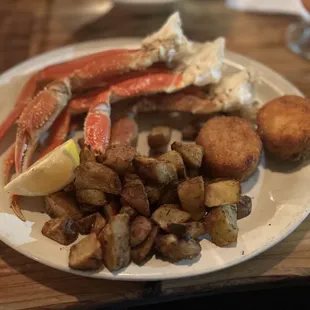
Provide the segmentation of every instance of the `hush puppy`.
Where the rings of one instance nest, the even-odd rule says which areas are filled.
[[[299,96],[291,95],[284,95],[268,102],[258,111],[257,120],[258,132],[263,142],[264,147],[269,153],[282,160],[302,160],[309,156],[310,152],[310,100]]]
[[[219,178],[233,178],[242,181],[246,180],[254,173],[259,162],[262,150],[262,143],[259,136],[247,120],[236,116],[216,116],[206,122],[200,131],[196,139],[196,143],[204,147],[204,168],[212,177]]]

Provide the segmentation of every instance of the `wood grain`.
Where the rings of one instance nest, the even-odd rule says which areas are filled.
[[[79,277],[52,269],[23,256],[0,242],[0,309],[61,309],[87,305],[104,305],[120,301],[146,301],[152,297],[164,297],[179,294],[213,291],[218,291],[224,288],[232,289],[239,285],[263,283],[286,279],[310,277],[310,217],[308,217],[297,230],[276,246],[255,258],[242,264],[220,272],[188,279],[155,283],[121,282],[98,280]],[[22,0],[16,1],[2,0],[0,7],[0,72],[28,58],[64,45],[96,39],[119,37],[144,36],[159,27],[173,10],[171,9],[147,13],[138,12],[121,6],[111,7],[111,2],[102,0]],[[212,0],[201,2],[199,9],[195,8],[196,1],[180,1],[179,9],[183,17],[185,33],[192,39],[201,41],[221,36],[226,36],[228,48],[259,61],[275,70],[297,86],[306,96],[310,96],[310,63],[287,49],[285,45],[285,33],[289,23],[296,21],[295,17],[287,16],[241,13],[226,9],[222,1]]]

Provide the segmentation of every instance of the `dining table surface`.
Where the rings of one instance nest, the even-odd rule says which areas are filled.
[[[180,0],[174,6],[148,7],[130,6],[103,0],[1,0],[0,9],[0,71],[3,72],[13,66],[34,56],[71,44],[93,40],[124,37],[143,37],[159,27],[173,11],[178,10],[184,16],[183,25],[185,34],[193,40],[200,41],[211,40],[219,36],[225,36],[227,49],[251,58],[264,64],[280,74],[302,91],[305,96],[310,96],[310,62],[290,51],[286,45],[286,31],[290,23],[298,21],[298,16],[271,13],[243,12],[227,8],[224,1],[213,0],[199,1]],[[242,290],[248,290],[275,285],[279,286],[307,282],[310,278],[310,217],[307,217],[298,228],[278,244],[254,258],[232,267],[205,275],[189,278],[160,281],[117,281],[87,278],[56,270],[24,256],[0,241],[0,309],[74,309],[116,305],[140,305],[162,300],[171,300],[203,294],[212,294]]]

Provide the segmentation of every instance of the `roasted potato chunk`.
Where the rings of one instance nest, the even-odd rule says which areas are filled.
[[[130,239],[129,216],[126,214],[119,214],[112,217],[108,223],[103,229],[100,233],[98,237],[101,243],[103,251],[103,259],[106,266],[110,271],[118,270],[129,265],[130,261]]]
[[[179,201],[177,189],[179,184],[179,181],[175,181],[171,183],[164,187],[163,192],[158,201],[158,206],[160,206],[166,204],[177,204],[181,203]]]
[[[103,263],[102,259],[103,255],[100,242],[99,242],[95,233],[91,233],[86,237],[70,248],[69,259],[69,267],[73,269],[84,270],[95,270],[100,268]]]
[[[83,215],[88,215],[98,212],[100,212],[103,208],[102,206],[98,206],[87,204],[80,204],[79,206],[81,210],[83,213]]]
[[[237,208],[237,220],[239,220],[246,217],[251,214],[252,208],[252,201],[250,197],[246,195],[242,195],[238,203],[236,204]]]
[[[71,192],[75,191],[74,182],[72,182],[70,183],[62,189],[64,190],[62,191],[70,193]]]
[[[74,222],[70,217],[64,216],[63,217],[52,219],[46,222],[42,228],[41,233],[48,238],[53,240],[60,244],[64,245],[68,245],[74,242],[78,238],[78,234],[72,228],[72,226]]]
[[[211,183],[207,183],[205,187],[205,205],[208,207],[214,207],[229,204],[233,204],[237,203],[240,199],[241,191],[241,186],[239,181],[235,180],[219,180]]]
[[[106,204],[107,202],[106,196],[105,196],[104,192],[94,189],[80,189],[76,191],[76,196],[79,203],[84,203],[93,205],[98,206],[102,206]]]
[[[152,204],[159,200],[160,197],[162,193],[163,189],[161,186],[157,186],[147,185],[145,187],[145,191],[150,204]]]
[[[153,127],[147,138],[149,147],[155,149],[161,148],[167,146],[169,143],[171,138],[171,134],[172,132],[170,127],[164,126],[155,126],[157,127]]]
[[[151,219],[163,229],[163,230],[168,231],[168,224],[173,223],[179,224],[180,223],[184,223],[190,220],[191,216],[189,213],[184,211],[180,209],[178,205],[168,204],[167,205],[163,205],[153,212]]]
[[[138,212],[138,213],[148,217],[150,216],[150,212],[149,203],[145,190],[144,186],[142,182],[139,178],[134,178],[130,179],[126,178],[124,182],[123,190],[121,194],[122,199],[124,200]]]
[[[103,228],[104,228],[107,223],[106,219],[103,216],[102,217],[100,213],[96,213],[95,221],[91,229],[91,233],[95,233],[96,235],[100,235],[99,234]]]
[[[140,265],[144,263],[150,255],[151,252],[152,254],[152,249],[155,242],[155,239],[159,231],[159,227],[155,225],[153,225],[152,229],[145,241],[142,242],[142,243],[135,247],[131,249],[131,258],[134,263],[138,265]]]
[[[138,216],[132,221],[130,229],[130,243],[131,247],[134,247],[138,245],[144,241],[148,236],[152,228],[152,224],[150,220],[147,218],[143,216]]]
[[[176,224],[174,223],[168,224],[168,232],[174,234],[179,237],[196,239],[206,234],[207,233],[203,222],[199,222],[195,221],[194,222],[190,222],[182,224]]]
[[[121,182],[117,174],[110,168],[103,165],[99,163],[93,162],[87,162],[80,165],[76,168],[74,172],[75,176],[75,182],[74,182],[76,189],[95,189],[100,190],[106,193],[113,194],[117,195],[121,193]]]
[[[73,225],[73,229],[80,234],[85,235],[89,234],[94,223],[96,219],[96,214],[98,213],[93,213],[95,214],[92,214],[82,218],[74,223]]]
[[[203,179],[200,175],[199,177],[195,177],[187,180],[181,183],[178,187],[178,195],[181,203],[182,209],[183,209],[191,214],[192,219],[197,220],[202,219],[205,213],[204,200],[204,183]]]
[[[83,147],[80,152],[80,163],[82,164],[89,161],[92,162],[96,162],[96,158],[95,155],[88,147],[84,146]]]
[[[64,216],[68,216],[75,220],[82,218],[83,214],[79,208],[78,207],[75,199],[69,194],[61,191],[45,196],[45,210],[48,215],[52,218],[60,217]]]
[[[123,205],[120,210],[119,213],[122,214],[128,214],[130,219],[131,222],[138,214],[138,213],[135,209],[128,205]]]
[[[169,162],[157,160],[157,159],[144,156],[136,156],[133,162],[135,169],[137,173],[142,179],[151,182],[149,183],[161,184],[165,185],[177,180],[177,173],[175,165]]]
[[[172,150],[174,150],[178,152],[182,157],[184,162],[188,167],[193,168],[200,168],[201,166],[204,153],[204,149],[202,146],[192,143],[183,143],[175,141],[171,146]]]
[[[197,257],[201,252],[201,246],[196,240],[192,239],[189,240],[179,239],[173,234],[168,234],[166,235],[157,235],[155,242],[156,249],[166,258],[171,262],[174,263],[184,259],[193,259]]]
[[[172,150],[158,157],[159,160],[167,161],[170,162],[175,165],[178,175],[179,178],[185,178],[186,176],[185,166],[183,160],[182,156],[176,151]]]
[[[119,213],[120,207],[116,200],[115,199],[111,199],[109,203],[107,205],[103,206],[103,213],[107,220],[109,221],[111,218]]]
[[[136,154],[136,150],[134,147],[127,145],[111,145],[107,150],[105,154],[105,156],[102,162],[103,164],[117,172],[119,174],[123,174],[129,167],[133,159]]]
[[[213,243],[221,247],[237,242],[237,239],[239,230],[237,224],[237,209],[235,205],[226,205],[218,207],[212,208],[205,218],[205,226],[206,230],[209,234]]]

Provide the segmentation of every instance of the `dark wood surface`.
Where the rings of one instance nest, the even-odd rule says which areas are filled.
[[[278,245],[246,263],[212,274],[184,280],[145,283],[141,282],[122,282],[98,280],[83,278],[55,270],[29,259],[0,243],[0,309],[30,309],[43,308],[57,309],[96,305],[105,305],[120,301],[128,301],[147,302],[153,298],[183,295],[187,293],[199,293],[227,289],[231,290],[244,285],[274,282],[299,278],[303,279],[310,275],[310,218],[307,218],[298,229]],[[1,72],[20,62],[40,53],[62,46],[86,40],[119,37],[144,36],[159,27],[171,12],[171,8],[149,12],[130,11],[127,7],[113,6],[108,1],[100,0],[1,0],[0,9],[0,68]],[[310,96],[310,63],[290,52],[285,45],[285,32],[289,23],[296,21],[295,17],[289,16],[242,13],[226,9],[223,2],[215,0],[200,1],[200,8],[188,7],[184,12],[184,7],[189,1],[183,0],[180,11],[183,15],[185,33],[192,39],[200,41],[214,38],[221,35],[227,37],[227,48],[257,60],[277,71],[298,87],[305,95]]]

